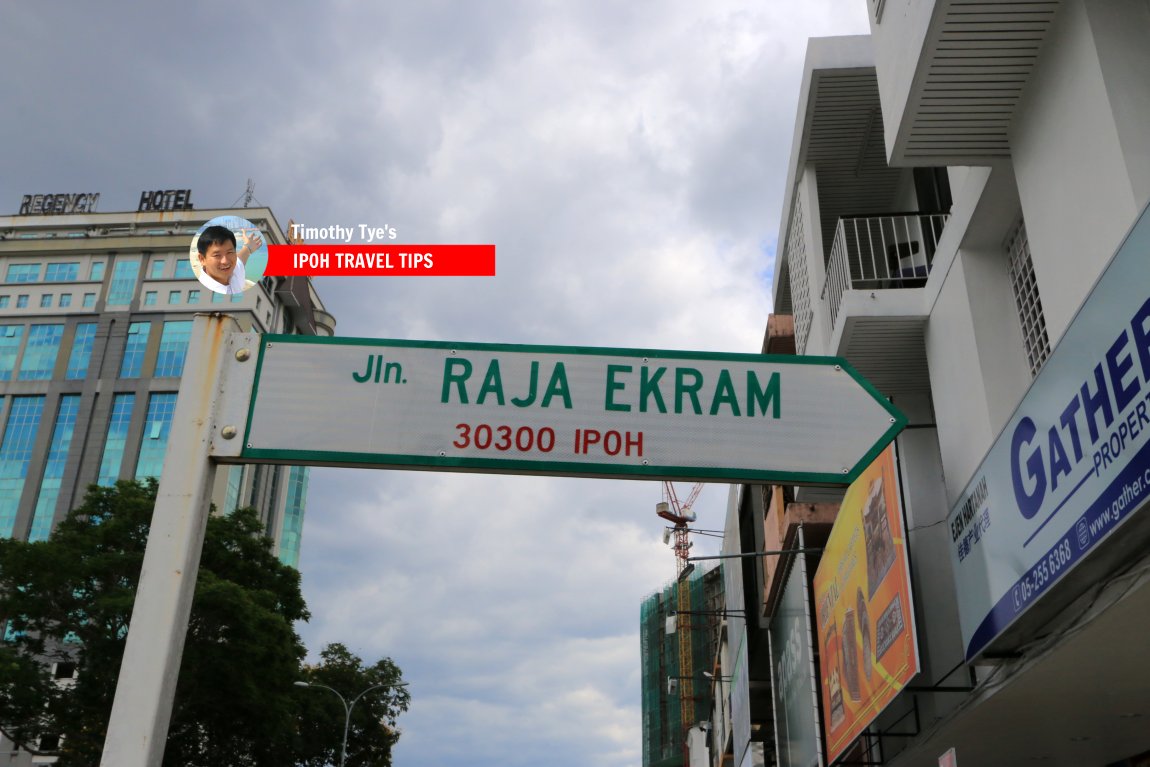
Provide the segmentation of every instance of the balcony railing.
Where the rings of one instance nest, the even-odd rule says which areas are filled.
[[[923,287],[930,272],[938,242],[948,217],[947,214],[890,214],[839,219],[821,295],[828,303],[831,327],[835,327],[844,292],[850,290],[898,289]]]

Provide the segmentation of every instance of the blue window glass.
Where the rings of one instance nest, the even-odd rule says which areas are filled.
[[[244,297],[242,293],[231,294],[230,299],[232,303],[238,303],[243,301]]]
[[[150,396],[145,425],[135,477],[139,480],[149,477],[159,477],[162,470],[165,451],[177,397],[177,393],[155,393]]]
[[[140,376],[149,335],[150,331],[150,323],[146,322],[130,323],[128,331],[124,354],[119,375],[120,378],[135,378]]]
[[[10,296],[6,295],[0,295],[0,309],[8,308],[10,303]]]
[[[187,304],[198,304],[200,301],[200,293],[201,293],[199,289],[188,289]]]
[[[308,486],[309,474],[309,467],[294,466],[289,469],[288,478],[287,497],[285,505],[282,530],[280,538],[279,557],[282,563],[298,569],[302,530]]]
[[[70,281],[74,281],[78,279],[79,269],[79,262],[73,263],[51,263],[47,264],[44,278],[46,282]]]
[[[62,293],[60,295],[58,305],[62,308],[67,308],[71,306],[72,297],[72,293]]]
[[[151,306],[157,304],[157,291],[146,291],[144,297],[144,305]]]
[[[100,486],[113,486],[119,476],[135,399],[135,395],[131,393],[121,393],[114,396],[107,434],[97,482]]]
[[[211,303],[224,303],[226,300],[226,296],[225,294],[212,291],[212,296]]]
[[[176,305],[181,303],[182,291],[174,290],[169,292],[168,304],[172,305]]]
[[[61,323],[51,325],[32,325],[29,330],[27,342],[18,376],[19,380],[46,380],[51,378],[58,354],[64,327]]]
[[[85,379],[87,375],[97,327],[97,323],[83,323],[76,326],[75,333],[69,358],[66,374],[66,379],[71,380]]]
[[[192,330],[192,321],[172,321],[164,323],[154,377],[178,377],[182,375],[185,360]]]
[[[6,282],[11,283],[33,283],[39,281],[40,264],[10,264],[7,270]]]
[[[90,308],[95,306],[96,297],[96,293],[85,293],[83,297],[83,301],[82,303],[84,308]]]
[[[240,492],[242,483],[243,467],[238,465],[229,467],[228,471],[226,492],[223,510],[223,514],[231,514],[238,506]]]
[[[80,395],[66,395],[61,397],[60,404],[33,518],[28,541],[47,540],[51,531],[55,508],[61,486],[66,460],[71,443],[80,403]]]
[[[53,297],[51,293],[41,295],[40,302],[40,308],[50,308],[52,305]]]
[[[0,536],[11,537],[14,531],[15,519],[44,405],[44,396],[13,397],[3,439],[0,443]]]
[[[140,264],[139,260],[118,260],[115,265],[113,275],[106,302],[110,306],[124,306],[129,305],[134,295]]]
[[[161,279],[164,275],[166,264],[165,260],[161,259],[156,259],[151,262],[150,271],[150,277],[153,279]]]
[[[105,262],[100,261],[91,263],[90,276],[90,281],[102,281],[105,273]]]
[[[175,279],[196,279],[189,259],[183,258],[179,258],[176,263],[175,275]]]
[[[29,301],[29,295],[25,294],[22,294],[17,296],[17,308],[27,308]]]
[[[0,325],[0,381],[11,380],[19,350],[23,337],[24,327],[19,325]]]

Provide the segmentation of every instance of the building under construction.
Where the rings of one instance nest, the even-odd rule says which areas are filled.
[[[641,605],[641,645],[643,736],[643,767],[680,767],[686,765],[685,744],[687,729],[711,717],[713,682],[707,675],[714,672],[715,652],[722,627],[723,587],[720,566],[707,570],[689,569],[678,579],[648,597]]]

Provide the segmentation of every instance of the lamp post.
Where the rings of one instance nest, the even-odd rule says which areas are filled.
[[[352,710],[357,702],[367,693],[378,688],[387,687],[391,688],[406,687],[407,683],[392,684],[388,683],[382,683],[371,686],[358,693],[349,703],[342,694],[333,688],[325,685],[303,681],[297,681],[293,684],[298,687],[315,688],[321,688],[331,691],[339,698],[345,709],[345,722],[339,766],[344,767],[346,762],[347,744]]]

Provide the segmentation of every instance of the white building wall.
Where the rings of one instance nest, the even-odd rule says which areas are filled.
[[[1010,140],[1015,173],[1051,345],[1057,342],[1145,202],[1145,194],[1136,199],[1131,171],[1144,175],[1147,159],[1140,154],[1139,146],[1148,147],[1150,111],[1143,111],[1150,58],[1150,23],[1142,28],[1138,53],[1131,51],[1130,30],[1114,29],[1130,23],[1129,12],[1118,17],[1097,6],[1112,4],[1067,0],[1058,13],[1012,125]],[[1128,78],[1141,74],[1140,95],[1123,113],[1120,132],[1108,86],[1119,99],[1135,88]],[[1101,57],[1112,46],[1116,52],[1106,54],[1111,72],[1133,60],[1134,72],[1116,75],[1112,84],[1105,79]],[[1139,160],[1136,167],[1128,167],[1120,138],[1124,134],[1131,155]],[[1139,135],[1129,124],[1142,116]],[[1135,18],[1148,15],[1143,1],[1141,11]],[[1092,28],[1093,16],[1104,22]],[[1140,189],[1148,183],[1145,177],[1138,180]]]
[[[805,354],[824,354],[832,331],[828,322],[825,301],[820,297],[826,274],[825,253],[821,229],[821,213],[818,196],[817,175],[813,166],[808,166],[802,169],[795,196],[803,208],[805,248],[811,307],[813,315]]]
[[[871,32],[874,45],[874,56],[884,123],[885,140],[888,158],[896,144],[898,131],[906,106],[935,4],[935,0],[885,0],[880,24],[871,15]]]

